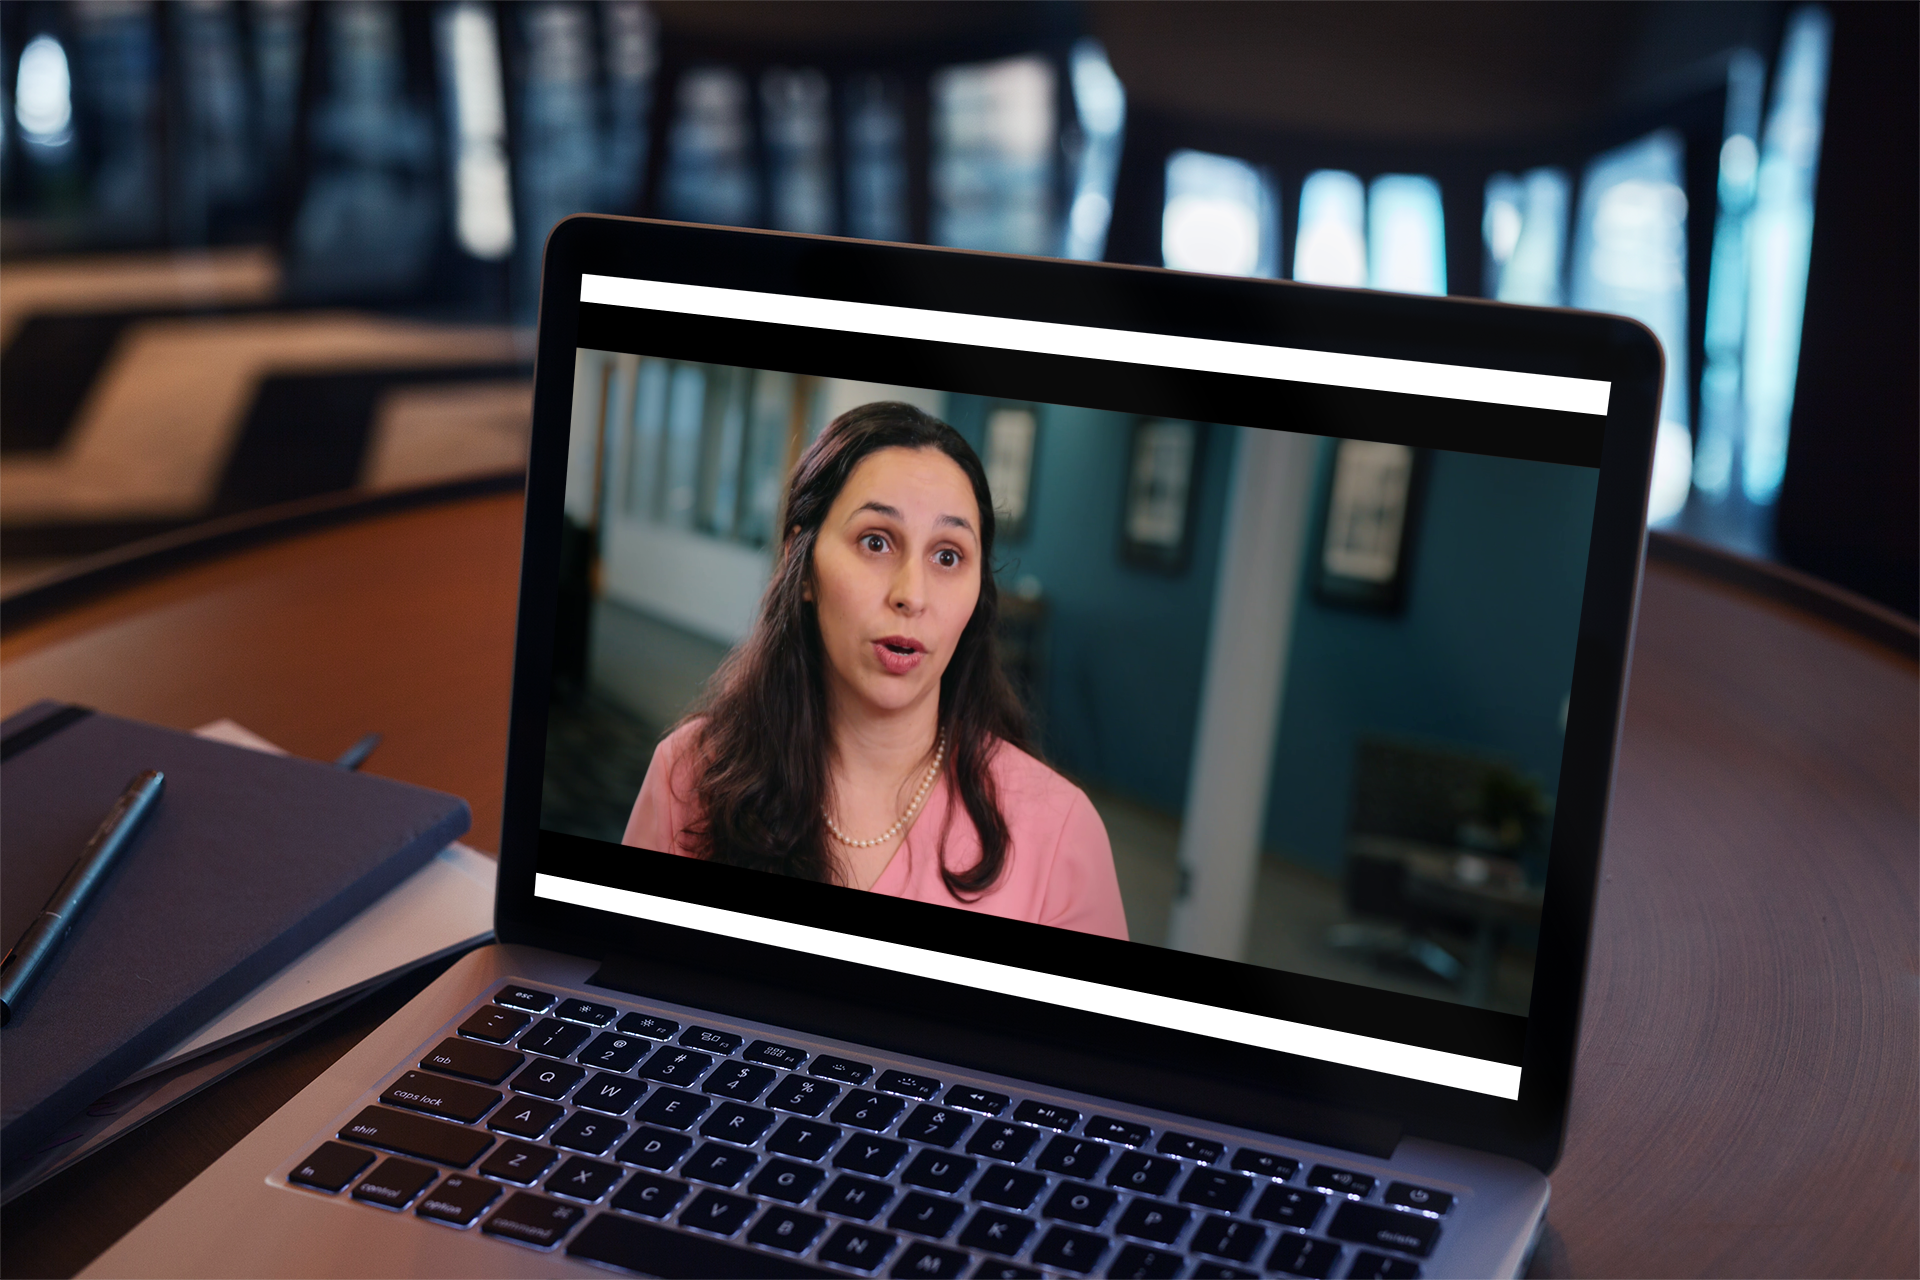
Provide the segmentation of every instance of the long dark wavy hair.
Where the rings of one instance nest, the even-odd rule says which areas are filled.
[[[1002,669],[997,648],[998,594],[992,573],[995,520],[987,478],[976,452],[951,426],[904,402],[875,402],[851,410],[831,422],[797,462],[785,500],[785,546],[750,635],[718,669],[701,704],[682,723],[696,722],[694,791],[701,817],[682,832],[694,850],[708,860],[830,883],[841,882],[842,865],[824,828],[823,809],[829,790],[829,731],[825,658],[814,605],[805,599],[820,527],[855,467],[868,455],[886,448],[935,449],[952,459],[969,478],[980,514],[980,587],[978,601],[940,681],[938,721],[947,734],[948,780],[978,831],[983,855],[975,866],[956,871],[944,861],[952,807],[937,840],[943,880],[957,900],[976,898],[1001,878],[1008,857],[1009,833],[987,765],[999,742],[1030,750],[1026,715]]]

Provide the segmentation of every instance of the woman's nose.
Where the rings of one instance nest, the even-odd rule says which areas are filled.
[[[901,566],[894,578],[890,595],[890,606],[900,613],[910,615],[918,613],[924,605],[924,576],[918,564],[910,560]]]

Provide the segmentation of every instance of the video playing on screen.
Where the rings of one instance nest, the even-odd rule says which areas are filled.
[[[543,829],[1523,1016],[1528,1007],[1598,472],[1587,467],[1248,428],[582,349],[577,353],[560,597],[541,813]],[[1285,443],[1296,484],[1264,484],[1276,440]],[[1253,840],[1223,838],[1238,820]]]

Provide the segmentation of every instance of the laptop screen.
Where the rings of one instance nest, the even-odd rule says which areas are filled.
[[[588,274],[582,278],[534,895],[544,899],[1503,1099],[1518,1098],[1611,385],[1590,378]]]

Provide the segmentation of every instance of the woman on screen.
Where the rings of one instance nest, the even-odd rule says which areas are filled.
[[[880,402],[853,409],[831,423],[798,462],[786,497],[786,541],[752,633],[717,672],[702,708],[681,722],[656,750],[625,830],[625,844],[1125,939],[1126,925],[1106,830],[1085,794],[1028,752],[1024,712],[1000,668],[996,650],[997,591],[990,571],[995,520],[985,473],[973,449],[950,426],[905,403]]]

